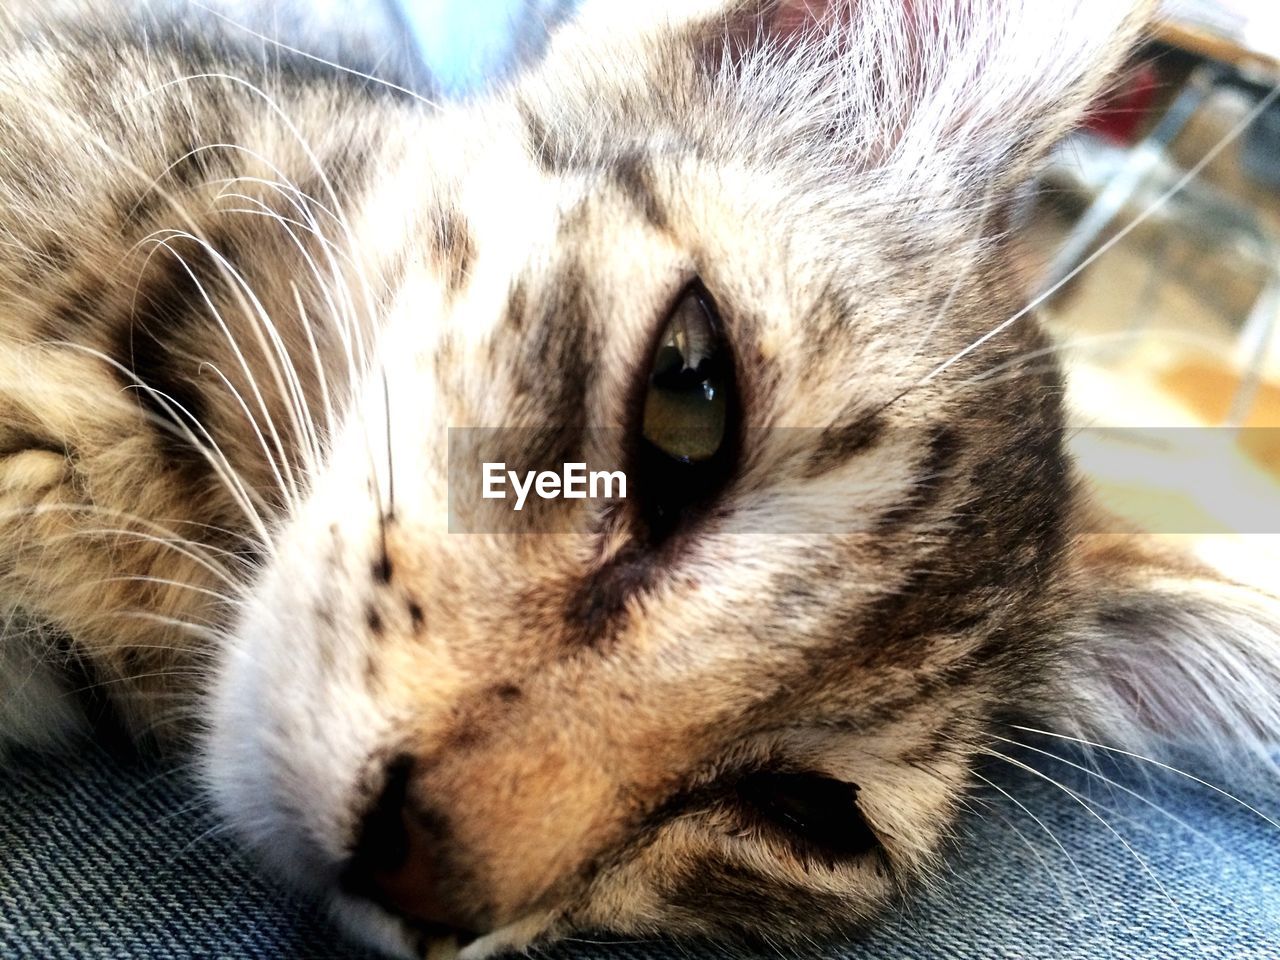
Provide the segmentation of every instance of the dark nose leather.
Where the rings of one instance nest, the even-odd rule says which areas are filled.
[[[479,919],[474,904],[468,909],[456,884],[450,882],[447,824],[443,817],[415,804],[412,799],[413,761],[401,756],[388,765],[384,786],[377,800],[363,818],[355,851],[343,875],[343,887],[350,893],[365,897],[441,935],[453,935],[464,942],[475,938]]]

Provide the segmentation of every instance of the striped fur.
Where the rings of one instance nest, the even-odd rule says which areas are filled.
[[[396,955],[448,950],[431,917],[480,934],[462,953],[474,958],[587,928],[783,940],[844,931],[934,868],[994,722],[1019,709],[1093,736],[1143,743],[1178,729],[1257,747],[1277,729],[1276,601],[1172,554],[1092,537],[1085,491],[1062,444],[1062,378],[1036,354],[1048,342],[1024,306],[1005,227],[1015,190],[1118,65],[1145,12],[1106,0],[1047,5],[998,0],[686,4],[636,18],[601,0],[558,33],[545,60],[483,100],[443,108],[252,39],[160,20],[21,21],[6,30],[0,66],[0,491],[0,591],[14,613],[0,666],[55,688],[62,659],[90,666],[134,734],[178,749],[193,739],[226,820],[279,873],[329,899],[355,935]],[[628,462],[638,387],[672,298],[696,278],[717,299],[730,337],[743,399],[740,461],[711,508],[656,549],[632,507],[566,500],[522,514],[484,514],[488,533],[450,533],[449,429],[504,428],[517,456]],[[761,770],[817,774],[852,785],[876,847],[860,856],[826,859],[759,824],[737,802],[744,781]],[[415,909],[388,910],[342,882],[371,810],[390,797],[408,812],[394,887]],[[5,733],[49,732],[22,698],[5,698]]]

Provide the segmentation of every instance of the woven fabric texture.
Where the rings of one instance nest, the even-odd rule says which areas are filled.
[[[1149,777],[1134,765],[1100,769],[1135,795],[1041,754],[1023,756],[1078,797],[1026,772],[1004,776],[997,789],[977,794],[948,868],[931,889],[920,890],[861,939],[787,954],[804,958],[963,960],[983,958],[1052,958],[1056,960],[1179,960],[1198,957],[1280,960],[1280,830],[1218,793],[1165,773]],[[293,899],[261,878],[211,817],[200,794],[181,769],[115,760],[92,748],[71,759],[22,758],[0,787],[0,958],[280,958],[365,960],[362,952],[349,948],[316,908]],[[548,951],[554,959],[697,960],[741,955],[709,944],[578,942]],[[1280,820],[1276,799],[1251,797],[1254,806]],[[1051,741],[1041,748],[1062,754]]]

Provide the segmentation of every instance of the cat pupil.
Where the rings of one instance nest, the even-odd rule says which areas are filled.
[[[713,298],[697,281],[682,292],[667,320],[647,369],[637,440],[631,454],[631,468],[636,475],[640,516],[652,546],[663,541],[708,505],[729,479],[737,459],[739,443],[735,432],[740,421],[733,356]]]
[[[692,290],[684,295],[669,320],[653,359],[643,413],[643,437],[661,452],[680,462],[694,464],[710,460],[723,447],[729,418],[727,385],[733,375],[727,349],[709,302],[698,291]]]

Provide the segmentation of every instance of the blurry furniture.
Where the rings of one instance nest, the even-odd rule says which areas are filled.
[[[1131,227],[1124,226],[1108,240],[1103,237],[1154,170],[1167,163],[1173,142],[1214,94],[1228,89],[1244,95],[1253,104],[1247,116],[1227,137],[1178,177],[1156,202],[1181,207],[1178,227],[1250,245],[1270,274],[1239,330],[1239,354],[1247,358],[1243,375],[1225,422],[1234,426],[1243,422],[1256,397],[1280,311],[1280,235],[1248,208],[1219,191],[1184,189],[1237,134],[1241,137],[1241,170],[1259,183],[1280,186],[1280,54],[1248,41],[1246,34],[1226,35],[1185,21],[1167,20],[1155,31],[1156,46],[1194,58],[1197,63],[1171,102],[1098,192],[1053,259],[1040,286],[1045,297],[1054,293]],[[1154,293],[1154,281],[1132,319],[1131,332],[1147,322]],[[1162,257],[1167,246],[1162,240],[1155,245],[1152,279],[1167,273]]]

